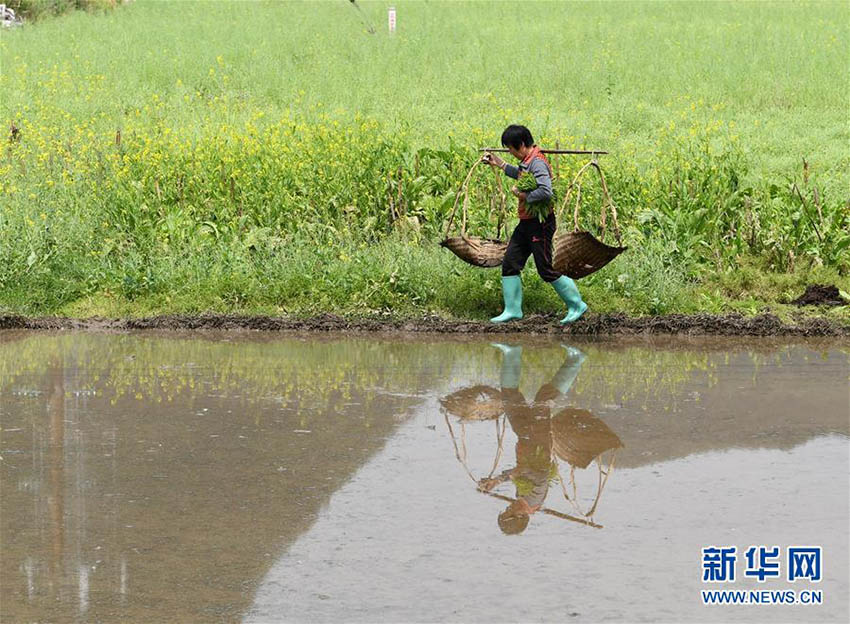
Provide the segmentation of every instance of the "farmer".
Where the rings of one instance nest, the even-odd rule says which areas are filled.
[[[515,185],[511,190],[518,199],[518,216],[520,220],[512,234],[502,264],[502,287],[505,311],[490,320],[495,323],[499,323],[522,318],[522,287],[520,275],[529,255],[533,255],[538,274],[546,282],[550,283],[569,309],[560,324],[571,323],[579,319],[587,309],[587,304],[583,301],[574,280],[554,270],[552,263],[553,240],[556,230],[556,222],[554,212],[551,208],[546,219],[541,223],[538,218],[525,211],[528,204],[550,201],[553,197],[551,166],[534,141],[529,129],[520,125],[509,125],[502,134],[501,143],[519,161],[519,166],[509,165],[498,156],[491,153],[484,154],[482,161],[503,170],[510,178],[518,179],[520,172],[526,171],[535,176],[538,185],[536,189],[527,193],[520,192]]]
[[[479,480],[479,487],[486,492],[508,480],[512,481],[516,491],[516,499],[498,515],[499,528],[506,534],[518,534],[525,530],[532,515],[541,509],[549,488],[549,483],[557,474],[553,445],[551,412],[552,402],[568,394],[578,374],[585,356],[579,349],[562,345],[566,351],[566,357],[560,368],[549,382],[540,387],[532,403],[528,403],[519,389],[522,347],[497,343],[493,345],[502,351],[503,358],[500,384],[504,411],[517,437],[516,448],[516,466],[495,477]]]

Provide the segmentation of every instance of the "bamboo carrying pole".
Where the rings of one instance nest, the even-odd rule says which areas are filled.
[[[588,526],[600,529],[604,527],[590,520],[578,518],[543,506],[540,510],[542,513],[556,517]],[[498,499],[508,502],[514,502],[518,499],[513,498],[489,491],[479,487],[478,491]]]
[[[541,153],[556,154],[580,154],[599,155],[608,154],[608,151],[598,150],[573,150],[551,149],[541,149]],[[486,147],[484,148],[479,148],[478,152],[509,152],[509,150],[505,148],[494,148]]]

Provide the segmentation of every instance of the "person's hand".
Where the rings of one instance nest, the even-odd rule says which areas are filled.
[[[514,186],[511,189],[512,194],[513,194],[522,201],[526,201],[526,193],[524,192],[519,191],[518,187]]]
[[[493,489],[500,481],[495,478],[482,478],[478,483],[478,487],[484,491],[489,491]]]
[[[488,152],[481,157],[483,162],[497,168],[503,168],[505,162],[498,156],[492,153]]]

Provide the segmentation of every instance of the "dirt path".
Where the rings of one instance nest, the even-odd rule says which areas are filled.
[[[65,329],[122,331],[145,329],[186,330],[233,330],[410,332],[449,333],[461,334],[480,333],[570,334],[575,335],[649,334],[723,335],[740,336],[850,336],[850,326],[823,318],[802,318],[795,324],[786,324],[770,313],[748,318],[738,315],[717,316],[708,314],[632,317],[622,314],[600,315],[589,314],[575,325],[564,328],[558,325],[556,316],[532,315],[518,322],[496,325],[483,321],[446,320],[435,315],[412,319],[346,318],[328,314],[305,318],[222,315],[169,315],[144,318],[110,319],[98,318],[78,319],[54,317],[32,318],[17,316],[0,316],[0,329]]]

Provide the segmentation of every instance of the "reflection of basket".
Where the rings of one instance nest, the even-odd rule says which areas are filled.
[[[503,410],[502,406],[501,393],[493,387],[484,385],[478,385],[462,389],[440,399],[441,406],[448,412],[462,421],[492,420],[499,417]]]
[[[558,477],[565,499],[582,515],[588,518],[592,517],[600,500],[602,492],[613,469],[617,449],[622,448],[623,444],[617,435],[601,420],[586,410],[566,408],[553,417],[552,428],[553,450],[556,456],[570,465],[569,479],[572,489],[572,495],[568,494],[564,480],[559,471]],[[589,511],[582,511],[579,505],[575,473],[576,468],[586,468],[596,459],[598,474],[597,492]],[[613,451],[609,456],[607,468],[603,468],[602,454],[609,450]]]
[[[466,431],[466,423],[489,420],[494,421],[496,425],[496,434],[497,448],[493,463],[487,478],[492,476],[501,458],[507,418],[500,418],[504,411],[500,392],[491,386],[483,385],[477,385],[462,389],[440,399],[440,403],[444,411],[446,425],[452,440],[456,457],[472,480],[477,483],[478,479],[473,475],[467,462]],[[449,419],[449,413],[460,420],[460,446]]]
[[[597,457],[606,451],[622,447],[622,443],[617,435],[601,420],[588,411],[574,408],[566,408],[553,417],[553,448],[557,456],[571,465],[578,468],[585,468]]]
[[[470,237],[466,232],[469,198],[469,182],[474,171],[482,161],[478,159],[470,169],[456,196],[452,211],[447,226],[444,240],[439,244],[454,253],[458,257],[471,265],[486,268],[500,267],[507,248],[507,242],[499,238],[505,217],[505,196],[498,173],[496,173],[496,183],[501,203],[497,228],[496,238]],[[459,236],[449,237],[461,196],[463,197],[461,227]]]
[[[570,185],[559,213],[563,213],[574,189],[576,193],[576,200],[574,212],[574,231],[556,234],[553,243],[553,266],[555,270],[574,279],[584,277],[602,268],[619,254],[626,250],[621,244],[616,208],[610,196],[604,176],[598,164],[595,160],[588,163],[581,168]],[[609,208],[612,214],[614,234],[620,246],[612,247],[597,239],[589,232],[580,230],[579,221],[579,211],[581,203],[581,190],[580,177],[591,165],[599,173],[603,194],[603,202],[601,214],[601,238],[604,239],[606,227],[606,215]]]

